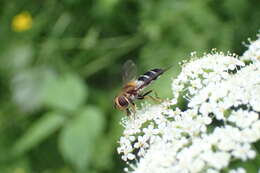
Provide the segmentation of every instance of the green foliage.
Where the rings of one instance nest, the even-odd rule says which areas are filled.
[[[22,154],[27,151],[31,149],[44,140],[49,136],[59,129],[64,122],[65,121],[65,117],[58,113],[52,112],[46,114],[41,118],[32,124],[32,125],[23,135],[16,143],[14,146],[13,151],[14,154]]]
[[[260,25],[260,9],[258,0],[231,0],[209,1],[145,0],[140,1],[130,0],[121,1],[117,0],[46,0],[42,1],[24,0],[0,1],[0,24],[1,28],[0,59],[0,168],[1,172],[30,173],[65,173],[88,172],[122,172],[122,163],[116,153],[117,142],[121,133],[121,128],[118,122],[123,113],[113,110],[113,99],[121,86],[120,76],[122,64],[128,59],[132,59],[137,63],[140,74],[151,68],[174,66],[150,87],[163,98],[170,97],[170,78],[177,75],[180,69],[178,62],[189,57],[190,52],[196,51],[200,54],[213,48],[224,51],[229,51],[239,53],[244,52],[241,43],[249,37],[254,37]],[[21,20],[16,20],[19,15]]]
[[[95,150],[97,150],[97,141],[98,137],[102,134],[104,123],[104,116],[98,109],[94,107],[89,106],[82,109],[83,110],[63,128],[61,133],[59,142],[60,144],[60,148],[61,152],[65,159],[72,163],[79,171],[84,171],[91,161]]]
[[[63,110],[68,111],[76,110],[80,105],[82,105],[86,97],[87,93],[86,87],[85,86],[83,82],[78,76],[71,74],[66,74],[64,75],[59,77],[58,79],[51,76],[44,82],[43,97],[44,103],[54,109],[59,109]]]

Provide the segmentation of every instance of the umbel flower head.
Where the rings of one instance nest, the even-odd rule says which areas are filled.
[[[259,144],[260,134],[260,38],[250,44],[247,50],[242,57],[228,54],[216,53],[207,54],[200,58],[194,57],[182,66],[182,70],[178,77],[172,80],[172,89],[173,97],[157,105],[144,105],[141,109],[136,111],[136,116],[124,117],[121,122],[124,127],[123,135],[119,141],[118,153],[122,155],[122,159],[129,165],[125,168],[125,172],[140,173],[197,173],[201,172],[212,173],[222,172],[223,171],[233,173],[243,173],[247,171],[240,163],[254,162],[260,157],[258,151],[254,145]],[[182,110],[178,108],[178,101],[184,98],[186,102],[186,109]]]

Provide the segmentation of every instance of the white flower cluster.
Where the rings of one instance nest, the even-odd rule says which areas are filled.
[[[260,34],[256,36],[259,38],[255,41],[250,41],[250,44],[248,45],[248,49],[243,55],[241,58],[242,60],[247,61],[251,61],[255,62],[256,61],[260,61]]]
[[[137,111],[135,115],[123,118],[122,123],[125,129],[122,137],[119,142],[118,153],[122,155],[122,159],[129,164],[129,168],[126,168],[126,172],[141,173],[195,173],[199,172],[216,173],[225,169],[232,173],[243,173],[247,171],[243,168],[228,168],[232,161],[238,161],[245,162],[256,157],[257,153],[252,144],[259,141],[260,137],[260,53],[260,40],[252,42],[254,48],[249,49],[250,53],[245,53],[241,60],[237,57],[220,53],[208,54],[201,58],[194,59],[183,65],[182,73],[172,82],[173,98],[158,105],[144,105],[142,109]],[[182,96],[187,101],[185,110],[180,110],[177,105]],[[246,65],[242,60],[252,60],[252,64]]]

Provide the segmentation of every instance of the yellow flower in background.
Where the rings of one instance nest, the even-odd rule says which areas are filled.
[[[24,11],[17,15],[13,17],[12,24],[12,29],[17,32],[20,32],[28,30],[32,27],[32,18],[29,12]]]

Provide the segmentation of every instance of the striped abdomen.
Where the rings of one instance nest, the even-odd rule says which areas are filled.
[[[142,89],[144,87],[148,85],[154,80],[156,80],[159,76],[163,74],[165,70],[161,69],[153,69],[149,71],[140,76],[137,80],[140,84],[138,88],[138,89]]]

